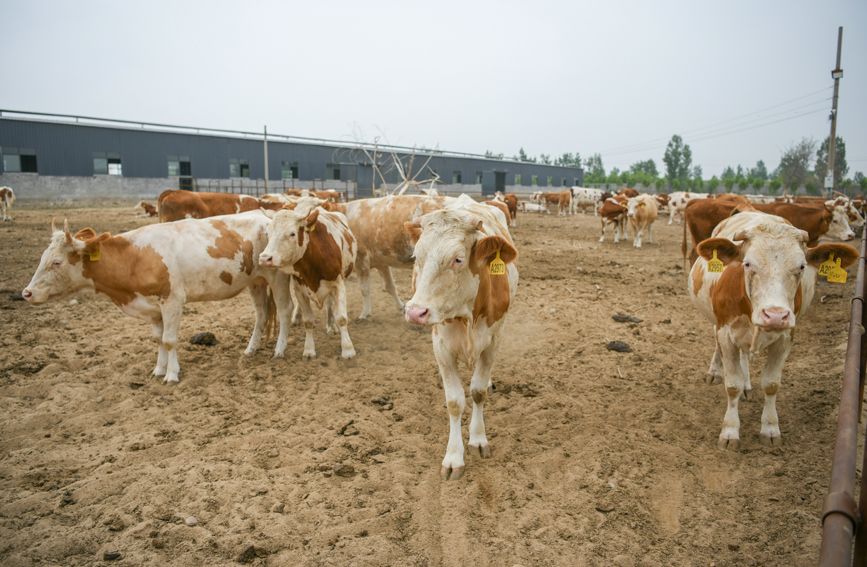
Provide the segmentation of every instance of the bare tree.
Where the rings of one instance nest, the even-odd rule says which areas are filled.
[[[813,165],[816,153],[816,141],[812,138],[804,137],[800,142],[794,143],[784,150],[780,164],[777,170],[782,182],[786,187],[794,189],[810,181],[812,174],[811,170]]]

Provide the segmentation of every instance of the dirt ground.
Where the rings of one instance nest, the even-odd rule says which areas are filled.
[[[81,294],[36,307],[12,299],[28,283],[48,242],[51,217],[68,218],[71,227],[118,233],[155,221],[133,218],[132,203],[118,202],[91,206],[18,202],[12,223],[0,224],[0,341],[0,563],[7,566],[104,564],[105,553],[119,552],[116,565],[181,566],[221,565],[386,566],[675,566],[814,565],[821,540],[820,515],[830,470],[854,272],[845,285],[821,283],[810,311],[800,322],[777,402],[785,445],[772,450],[759,444],[762,392],[741,403],[741,452],[721,452],[716,445],[725,409],[724,388],[703,382],[713,348],[712,330],[690,302],[681,270],[679,227],[656,222],[655,243],[635,250],[629,242],[598,244],[599,220],[592,216],[521,215],[513,235],[520,253],[518,297],[508,314],[505,341],[494,370],[495,392],[485,408],[492,459],[467,458],[467,472],[461,481],[443,482],[438,475],[447,440],[448,420],[429,333],[410,328],[375,282],[372,321],[349,325],[358,358],[342,361],[339,336],[326,336],[321,312],[315,330],[317,360],[302,363],[303,330],[293,327],[286,359],[271,360],[273,343],[252,357],[242,356],[253,325],[253,309],[245,293],[227,302],[188,304],[181,327],[180,384],[171,388],[150,375],[157,353],[149,325],[125,316],[105,298]],[[354,276],[348,286],[350,318],[361,312],[361,294]],[[208,330],[217,336],[216,346],[189,345],[192,335]],[[608,352],[604,344],[617,339],[631,344],[632,353]],[[409,272],[395,273],[402,298],[409,298]],[[615,313],[635,314],[641,323],[614,323]],[[756,385],[761,359],[752,363]]]

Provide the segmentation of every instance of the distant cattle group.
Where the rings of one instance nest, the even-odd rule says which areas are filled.
[[[569,217],[591,209],[601,222],[600,244],[611,227],[615,245],[632,231],[632,246],[655,245],[652,226],[661,213],[684,226],[681,247],[689,295],[716,335],[708,382],[724,382],[728,402],[718,446],[733,450],[739,447],[738,398],[751,389],[748,359],[760,352],[769,353],[760,384],[766,396],[761,428],[762,442],[773,447],[782,443],[775,404],[782,369],[791,348],[794,329],[813,299],[819,267],[834,257],[842,270],[857,259],[857,251],[844,244],[820,242],[853,240],[855,228],[864,227],[862,201],[839,196],[832,199],[752,199],[739,195],[709,196],[688,191],[655,196],[626,188],[613,195],[593,188],[573,187],[551,192],[536,192],[521,200],[517,194],[499,192],[480,203],[468,196],[442,197],[433,189],[419,195],[398,195],[341,202],[338,192],[291,190],[259,196],[168,190],[153,205],[142,201],[134,208],[138,217],[158,217],[159,221],[119,235],[52,225],[50,241],[22,298],[35,305],[83,290],[105,295],[125,314],[150,323],[158,347],[154,374],[170,384],[179,381],[178,342],[180,320],[185,303],[229,299],[248,289],[256,316],[245,354],[253,354],[276,324],[275,358],[286,354],[289,326],[300,316],[306,335],[301,358],[314,358],[314,308],[326,310],[326,330],[340,335],[342,358],[357,356],[349,331],[346,280],[357,273],[362,298],[359,319],[372,317],[370,270],[378,271],[397,311],[409,324],[431,328],[434,354],[442,377],[449,423],[448,441],[440,472],[443,479],[459,479],[465,470],[461,417],[465,409],[465,393],[457,372],[458,360],[474,369],[469,391],[473,405],[469,427],[468,450],[482,459],[492,455],[482,413],[493,386],[492,369],[503,339],[505,318],[517,295],[519,254],[509,230],[519,230],[517,214],[543,211]],[[399,294],[391,269],[412,270],[412,295],[404,303]],[[11,221],[12,189],[0,187],[0,207],[5,221]]]

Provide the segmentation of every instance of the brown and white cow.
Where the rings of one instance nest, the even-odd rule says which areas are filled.
[[[200,219],[223,215],[235,214],[263,208],[273,210],[278,210],[283,207],[283,203],[262,201],[255,197],[247,195],[223,193],[193,192],[182,190],[166,190],[159,197],[157,206],[160,222],[171,222],[183,219]]]
[[[561,194],[557,192],[544,192],[538,191],[531,194],[531,201],[544,206],[547,213],[550,214],[550,209],[547,207],[552,204],[559,207],[561,198]]]
[[[669,194],[655,194],[654,197],[657,202],[659,212],[668,211],[668,206],[670,199]]]
[[[603,193],[602,189],[597,189],[574,186],[570,188],[572,199],[572,209],[574,213],[579,207],[584,215],[585,207],[592,207],[594,211],[594,216],[598,216],[598,209],[601,205],[603,201],[602,197]]]
[[[357,244],[344,215],[336,212],[329,212],[319,207],[311,208],[299,203],[295,210],[263,211],[271,220],[268,226],[269,241],[267,247],[258,255],[258,264],[263,268],[273,268],[292,276],[292,284],[301,312],[306,332],[306,337],[302,357],[311,358],[316,356],[313,334],[314,319],[311,302],[321,308],[324,304],[333,315],[327,323],[330,331],[334,322],[341,335],[342,358],[353,358],[356,354],[348,332],[345,280],[352,272],[356,261]]]
[[[668,225],[673,224],[674,219],[680,225],[686,205],[693,200],[704,199],[708,198],[706,194],[693,193],[687,192],[674,192],[669,195],[669,220]]]
[[[566,214],[572,215],[573,213],[571,206],[571,190],[564,190],[559,193],[558,210],[558,215],[566,216]]]
[[[509,227],[516,227],[516,221],[518,206],[518,197],[514,193],[504,194],[500,191],[496,191],[494,199],[504,202],[508,208],[510,220]]]
[[[633,198],[639,196],[639,192],[633,188],[623,188],[616,194],[619,196],[624,196],[627,198]]]
[[[602,233],[599,242],[603,242],[607,224],[613,224],[615,228],[614,243],[619,243],[621,237],[626,239],[627,205],[627,197],[619,195],[606,199],[599,211],[601,217],[602,227]]]
[[[280,330],[274,357],[282,356],[286,346],[290,305],[289,280],[285,275],[258,267],[256,259],[267,243],[266,228],[269,221],[259,210],[242,214],[214,217],[204,220],[188,219],[169,224],[153,224],[115,236],[105,233],[98,236],[89,227],[72,236],[65,222],[63,231],[56,229],[53,222],[51,240],[31,281],[22,293],[23,298],[35,305],[80,291],[105,295],[125,314],[151,323],[159,352],[153,375],[163,376],[166,383],[177,382],[179,370],[177,345],[180,322],[184,303],[230,299],[245,289],[250,290],[256,314],[254,330],[245,354],[251,354],[259,348],[268,317],[268,289],[270,285],[280,323]]]
[[[158,216],[158,212],[156,207],[142,200],[134,207],[133,212],[136,213],[136,218],[147,217],[154,217]]]
[[[465,407],[465,395],[458,371],[458,361],[474,370],[470,385],[473,407],[469,430],[469,450],[481,459],[491,457],[491,449],[486,438],[483,410],[487,395],[492,391],[491,375],[494,362],[501,344],[506,313],[515,297],[518,282],[517,253],[506,227],[490,209],[477,204],[455,203],[406,223],[406,228],[416,242],[413,276],[414,296],[407,302],[406,319],[410,323],[432,327],[434,353],[442,377],[450,426],[449,438],[440,473],[444,480],[461,478],[465,470],[463,441],[461,431],[461,416]]]
[[[0,214],[2,214],[4,222],[8,221],[12,221],[11,212],[11,208],[16,200],[13,190],[9,186],[0,187]]]
[[[653,196],[645,194],[627,200],[627,214],[629,222],[632,228],[634,237],[633,246],[641,249],[643,232],[646,227],[648,236],[647,242],[652,244],[652,224],[656,221],[658,210],[657,203]]]
[[[724,193],[715,195],[715,200],[721,202],[728,202],[738,204],[750,204],[751,202],[747,197],[742,195],[730,193]]]
[[[776,395],[780,387],[783,367],[792,345],[794,327],[812,302],[819,266],[833,255],[846,268],[859,257],[852,247],[841,244],[825,244],[812,248],[805,246],[810,236],[779,217],[758,212],[743,212],[720,223],[711,238],[703,241],[698,246],[699,258],[692,267],[688,284],[690,296],[699,310],[714,327],[716,346],[708,373],[708,383],[725,382],[728,404],[718,445],[720,449],[736,450],[740,447],[738,405],[740,396],[751,389],[749,362],[757,354],[767,350],[767,359],[762,371],[761,382],[765,397],[760,435],[763,445],[777,446],[782,443],[775,403]],[[715,257],[724,264],[723,272],[708,272],[708,262]]]

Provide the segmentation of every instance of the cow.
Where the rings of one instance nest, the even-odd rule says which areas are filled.
[[[4,222],[12,222],[11,211],[11,206],[15,203],[16,199],[14,192],[10,187],[6,186],[0,188],[0,214],[2,214]]]
[[[285,195],[291,197],[314,196],[320,199],[327,200],[334,203],[340,202],[340,194],[335,190],[322,190],[320,191],[312,189],[311,190],[305,189],[290,189],[285,189]]]
[[[659,212],[660,211],[668,211],[668,206],[670,198],[668,194],[657,194],[653,196],[657,202]]]
[[[633,188],[622,188],[618,193],[619,196],[624,196],[628,198],[633,198],[639,196],[639,192]]]
[[[289,279],[284,275],[257,267],[256,259],[267,243],[266,228],[269,220],[259,210],[242,214],[183,220],[168,224],[153,224],[114,236],[106,232],[99,236],[89,227],[72,236],[65,221],[63,230],[57,230],[53,221],[51,240],[31,281],[21,294],[26,301],[36,305],[80,291],[106,295],[125,314],[151,323],[159,351],[154,376],[163,376],[166,384],[178,382],[179,367],[177,345],[181,316],[185,303],[230,299],[245,289],[250,291],[256,314],[254,330],[245,353],[250,356],[258,349],[268,319],[270,286],[280,324],[280,329],[274,356],[281,357],[286,349],[290,306]]]
[[[533,212],[540,213],[547,210],[547,206],[536,203],[530,202],[519,202],[518,206],[522,212]]]
[[[494,199],[506,203],[509,211],[510,222],[509,227],[516,227],[516,221],[518,206],[518,197],[514,193],[504,194],[500,191],[496,191]]]
[[[284,193],[267,193],[259,197],[260,202],[266,203],[286,205],[286,204],[297,203],[300,196],[291,196]]]
[[[647,242],[652,244],[652,224],[657,219],[658,208],[656,200],[650,195],[645,194],[627,200],[627,214],[629,222],[632,228],[634,237],[633,246],[641,249],[643,232],[646,227],[648,236]]]
[[[722,202],[730,202],[738,204],[748,204],[752,202],[745,196],[736,194],[728,193],[723,193],[715,196],[715,200]]]
[[[503,213],[506,219],[510,219],[510,212],[508,207],[505,202],[496,199],[489,201],[485,201],[484,204],[488,206],[494,207],[498,210]]]
[[[680,224],[683,216],[684,210],[688,202],[699,199],[705,199],[708,195],[686,192],[675,192],[670,194],[668,207],[669,209],[669,220],[668,225],[671,225],[676,218],[678,224]]]
[[[560,205],[561,194],[556,192],[544,192],[539,191],[532,193],[531,198],[532,202],[540,204],[544,206],[547,213],[550,214],[548,207],[550,204]]]
[[[604,242],[604,236],[606,229],[606,224],[614,224],[615,230],[614,243],[619,243],[621,236],[626,239],[627,205],[627,197],[618,195],[618,196],[609,198],[605,201],[599,211],[601,217],[602,227],[602,233],[599,242]]]
[[[602,189],[596,189],[580,187],[575,186],[570,188],[572,199],[572,208],[575,212],[579,207],[584,215],[586,207],[592,207],[594,211],[594,216],[598,216],[598,209],[602,202],[601,198],[603,193]]]
[[[284,205],[278,202],[274,203],[260,200],[255,197],[247,195],[223,193],[192,192],[183,190],[166,190],[159,197],[157,206],[160,222],[171,222],[183,219],[199,219],[222,215],[235,214],[263,208],[273,210],[279,210]]]
[[[777,216],[747,211],[723,221],[709,238],[698,245],[699,258],[691,269],[688,286],[692,301],[713,326],[716,344],[708,374],[708,383],[725,382],[728,404],[717,446],[723,450],[736,450],[740,447],[738,405],[740,396],[751,389],[749,362],[757,354],[767,350],[767,359],[762,370],[761,383],[765,395],[760,434],[762,445],[779,446],[782,442],[775,405],[775,398],[780,386],[783,367],[791,348],[795,326],[810,305],[814,293],[819,266],[833,255],[845,269],[859,257],[856,250],[844,244],[825,244],[811,248],[806,245],[810,235]],[[722,270],[708,270],[708,261],[722,262]]]
[[[136,213],[136,218],[147,217],[154,217],[158,216],[158,211],[156,207],[142,200],[134,207],[133,212]]]
[[[294,293],[300,307],[306,335],[302,358],[316,358],[313,334],[314,318],[311,302],[320,308],[325,304],[329,314],[327,323],[329,331],[334,329],[334,323],[341,334],[341,357],[347,360],[357,355],[349,335],[345,283],[354,268],[358,245],[343,214],[336,212],[329,212],[320,207],[306,207],[299,204],[294,210],[284,209],[277,211],[265,210],[261,211],[270,219],[267,230],[269,237],[268,244],[258,257],[258,266],[291,275]]]
[[[442,480],[457,480],[465,473],[464,448],[461,430],[461,416],[465,408],[465,395],[458,371],[458,360],[474,370],[470,385],[473,407],[469,430],[469,449],[477,458],[491,457],[491,448],[486,437],[483,410],[487,396],[492,392],[492,369],[502,341],[505,317],[516,295],[518,281],[517,252],[507,229],[488,208],[472,203],[459,202],[406,223],[406,229],[415,243],[414,253],[416,260],[413,270],[413,297],[407,302],[406,319],[410,324],[432,327],[433,349],[443,382],[450,427],[448,444],[440,471]]]
[[[558,210],[558,216],[562,214],[565,217],[568,211],[569,216],[573,214],[572,209],[570,205],[571,201],[571,190],[564,190],[559,193]]]
[[[831,201],[819,207],[808,206],[779,202],[764,204],[738,205],[734,203],[715,200],[689,202],[684,214],[682,249],[685,272],[687,268],[687,229],[692,239],[693,245],[688,254],[689,266],[693,265],[697,257],[697,244],[710,237],[714,228],[724,219],[731,215],[735,209],[758,211],[781,216],[796,227],[807,232],[809,236],[808,246],[817,246],[820,238],[832,240],[850,240],[854,238],[854,232],[849,228],[847,214],[843,207],[834,206]]]

